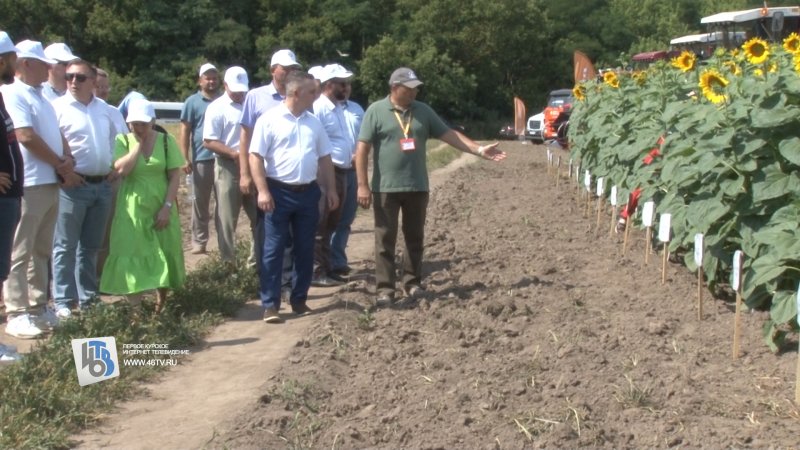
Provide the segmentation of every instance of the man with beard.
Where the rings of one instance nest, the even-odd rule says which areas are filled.
[[[338,64],[331,64],[324,67],[319,76],[322,93],[314,103],[314,115],[320,120],[331,143],[331,157],[334,167],[336,192],[339,199],[346,199],[346,191],[347,175],[354,170],[352,163],[357,135],[348,127],[348,122],[342,102],[346,101],[346,85],[354,74]],[[315,246],[315,269],[312,286],[320,287],[337,286],[347,281],[339,275],[334,273],[331,261],[331,236],[341,218],[342,202],[334,209],[327,209],[325,201],[320,201],[320,217]]]

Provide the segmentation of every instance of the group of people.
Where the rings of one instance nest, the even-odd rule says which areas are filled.
[[[461,151],[498,162],[507,156],[494,144],[482,146],[447,126],[429,106],[414,99],[422,82],[410,68],[396,69],[389,79],[389,95],[365,110],[349,99],[353,73],[337,63],[313,67],[305,73],[292,50],[280,49],[270,59],[271,82],[251,90],[246,69],[236,66],[226,69],[219,94],[220,71],[209,62],[198,68],[198,92],[184,101],[178,142],[156,124],[153,105],[140,95],[128,95],[119,109],[107,104],[108,74],[77,56],[62,42],[43,48],[40,42],[27,40],[14,44],[5,32],[0,32],[0,107],[6,134],[0,154],[0,277],[8,321],[6,334],[32,339],[96,300],[99,292],[126,295],[135,302],[138,292],[157,290],[157,311],[165,305],[167,290],[181,287],[185,277],[180,224],[175,205],[181,176],[190,175],[193,187],[192,253],[205,253],[209,234],[210,198],[216,196],[215,222],[221,258],[235,268],[235,232],[241,208],[245,210],[253,236],[249,262],[258,271],[265,323],[282,323],[279,311],[283,295],[296,315],[309,315],[308,294],[310,286],[331,286],[346,282],[350,269],[345,251],[357,205],[375,208],[376,307],[393,302],[396,296],[395,247],[398,230],[401,225],[406,243],[400,288],[408,297],[421,294],[425,213],[428,201],[426,140],[437,137]],[[106,238],[109,244],[101,272],[96,260]],[[372,182],[368,182],[368,159],[373,152]],[[50,275],[54,308],[47,307]]]
[[[180,287],[185,276],[180,225],[175,207],[180,171],[186,165],[173,137],[156,130],[153,105],[142,98],[129,103],[126,117],[103,99],[109,94],[108,74],[77,55],[63,42],[44,47],[39,41],[25,40],[14,44],[7,33],[0,31],[0,112],[5,126],[0,153],[0,240],[0,296],[7,314],[6,334],[22,339],[40,337],[62,320],[69,319],[75,310],[84,310],[97,301],[99,293],[129,295],[157,289],[157,309],[163,307],[167,288]],[[16,359],[13,349],[0,346],[0,358]],[[98,257],[106,244],[109,248],[101,271],[98,266]],[[52,295],[53,307],[47,304]]]

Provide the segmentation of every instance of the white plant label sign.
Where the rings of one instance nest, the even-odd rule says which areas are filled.
[[[741,250],[737,250],[734,254],[733,259],[733,275],[732,286],[735,291],[738,291],[740,288],[740,276],[742,260],[742,254]]]
[[[644,226],[650,227],[653,225],[654,201],[647,201],[643,207],[642,218]]]
[[[602,197],[604,192],[604,178],[600,176],[597,180],[596,194],[598,197]]]
[[[797,300],[797,318],[798,324],[800,327],[800,284],[798,285]]]
[[[663,243],[669,242],[670,238],[671,214],[665,213],[666,214],[661,214],[660,219],[658,236],[659,240]]]
[[[586,170],[585,172],[584,183],[585,186],[587,191],[590,191],[591,181],[591,176],[589,170]]]
[[[703,261],[703,233],[696,233],[694,239],[694,259],[695,263],[698,267],[698,268],[702,267]]]
[[[611,205],[615,207],[618,205],[617,200],[617,186],[615,185],[611,187],[610,199]]]

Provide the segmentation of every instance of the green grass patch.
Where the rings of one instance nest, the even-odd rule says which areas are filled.
[[[257,292],[258,281],[254,271],[247,269],[237,271],[222,263],[216,258],[212,258],[190,273],[183,288],[172,293],[162,314],[154,316],[152,299],[146,299],[140,308],[134,308],[126,302],[96,305],[87,313],[66,322],[54,330],[50,339],[43,341],[20,361],[0,372],[0,448],[68,448],[70,435],[94,423],[118,401],[130,398],[141,391],[138,382],[147,380],[161,370],[158,366],[122,367],[123,356],[121,345],[125,343],[168,344],[170,349],[187,349],[194,345],[226,316],[230,316]],[[116,337],[120,366],[120,377],[83,387],[79,387],[71,347],[71,339],[111,336]],[[246,267],[247,243],[242,243],[238,250],[238,267]],[[143,358],[153,359],[158,357],[149,355]]]
[[[429,140],[427,144],[427,165],[429,172],[446,166],[453,161],[461,156],[462,152],[438,140]]]

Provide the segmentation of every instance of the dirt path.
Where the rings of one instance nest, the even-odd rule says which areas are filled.
[[[236,426],[233,421],[253,399],[261,394],[264,383],[273,378],[278,368],[285,362],[296,345],[301,345],[328,310],[339,306],[338,288],[311,288],[310,305],[318,312],[312,316],[289,320],[281,326],[267,326],[261,320],[263,311],[258,301],[252,299],[235,317],[216,328],[192,354],[177,367],[165,373],[157,380],[146,385],[149,396],[120,404],[118,411],[106,418],[100,427],[93,428],[73,437],[79,448],[153,449],[158,448],[199,448],[205,446],[216,434]],[[351,267],[356,268],[355,282],[345,289],[363,290],[372,268],[373,238],[371,213],[361,211],[356,218],[347,251]],[[431,175],[431,187],[435,188],[455,170],[469,163],[473,158],[462,157]],[[192,267],[204,257],[187,253],[187,267]],[[217,248],[213,235],[208,244],[209,252]],[[185,238],[185,250],[190,249]]]

